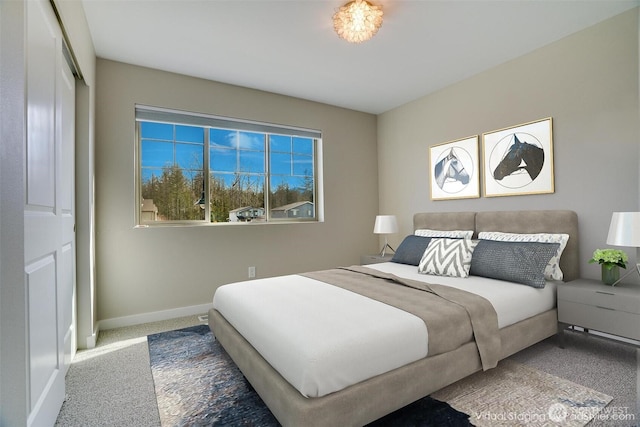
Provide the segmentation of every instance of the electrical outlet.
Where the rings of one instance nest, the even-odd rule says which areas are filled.
[[[251,278],[255,278],[256,276],[256,268],[255,266],[252,266],[248,267],[248,277]]]

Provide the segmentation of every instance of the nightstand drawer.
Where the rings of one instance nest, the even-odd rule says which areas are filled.
[[[637,289],[621,287],[612,287],[600,286],[596,288],[584,286],[584,288],[577,286],[572,287],[564,285],[558,285],[558,300],[568,301],[587,305],[603,307],[640,315],[640,293]]]
[[[637,340],[640,340],[640,314],[633,314],[628,312],[620,311],[601,306],[589,305],[558,299],[558,318],[559,322],[575,325]]]

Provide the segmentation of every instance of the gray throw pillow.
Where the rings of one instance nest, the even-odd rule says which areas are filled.
[[[432,238],[412,235],[408,235],[402,242],[396,251],[391,261],[393,262],[418,266],[423,255]]]
[[[521,242],[507,242],[484,240],[480,240],[473,254],[470,271],[471,275],[486,277],[518,283],[538,288],[544,288],[546,282],[544,274],[546,265],[558,250],[559,243]]]

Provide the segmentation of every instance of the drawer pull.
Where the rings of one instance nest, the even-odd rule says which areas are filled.
[[[614,293],[599,291],[594,291],[597,293],[607,295],[615,295]]]
[[[595,307],[602,309],[613,311],[615,311],[615,309],[610,308],[596,305]]]

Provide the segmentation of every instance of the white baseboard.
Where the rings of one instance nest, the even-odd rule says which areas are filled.
[[[86,337],[86,349],[90,349],[95,348],[95,347],[97,343],[97,338],[99,333],[100,327],[98,321],[98,325],[97,323],[93,332],[90,336]]]
[[[140,314],[100,320],[98,323],[98,330],[106,330],[152,322],[165,320],[194,315],[199,315],[207,312],[211,308],[211,304],[203,304],[201,305],[191,306]]]

